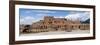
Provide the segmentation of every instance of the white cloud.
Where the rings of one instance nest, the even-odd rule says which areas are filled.
[[[46,10],[32,10],[29,12],[33,12],[44,13],[56,13],[56,11],[52,11]]]
[[[25,19],[34,19],[34,18],[30,16],[26,16],[28,17],[25,17]]]
[[[39,16],[47,16],[49,14],[45,14],[42,13],[38,14],[35,15]]]
[[[78,13],[77,11],[77,13],[73,13],[66,16],[65,18],[75,21],[76,20],[84,21],[90,18],[89,12]]]
[[[43,11],[41,10],[35,12],[46,13],[55,13],[57,12],[53,11],[43,10]]]
[[[54,18],[65,18],[62,16],[57,16]]]
[[[20,24],[33,24],[31,23],[35,20],[34,17],[29,16],[25,16],[27,17],[20,18]]]
[[[25,11],[25,13],[31,13],[31,11]]]

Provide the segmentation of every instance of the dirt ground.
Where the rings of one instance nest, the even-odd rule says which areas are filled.
[[[86,34],[90,33],[90,30],[72,30],[71,32],[61,31],[53,31],[47,32],[35,33],[28,33],[20,34],[20,36],[34,36],[45,35],[49,35],[62,34]]]

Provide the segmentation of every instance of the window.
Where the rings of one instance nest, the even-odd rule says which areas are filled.
[[[79,28],[80,30],[80,25]]]
[[[43,22],[42,22],[43,24],[45,23]]]
[[[73,29],[73,26],[70,27]]]
[[[56,23],[56,21],[53,22]]]
[[[52,24],[52,22],[48,22],[48,24]]]
[[[66,25],[63,26],[66,27]]]

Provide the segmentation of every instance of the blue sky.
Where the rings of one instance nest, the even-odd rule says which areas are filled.
[[[89,12],[88,11],[69,11],[69,10],[46,10],[46,9],[26,9],[26,8],[21,8],[19,9],[19,15],[20,15],[20,24],[31,24],[32,22],[36,22],[36,21],[42,20],[44,16],[54,16],[55,18],[69,18],[69,19],[74,19],[75,20],[75,19],[78,19],[81,18],[83,21],[89,18]],[[82,18],[83,18],[83,19]]]

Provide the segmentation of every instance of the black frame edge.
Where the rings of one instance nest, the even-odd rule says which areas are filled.
[[[14,2],[13,1],[9,1],[9,43],[10,45],[15,44],[15,36],[14,38],[15,34],[15,16],[12,16],[15,14],[14,9],[15,9],[14,6]]]

